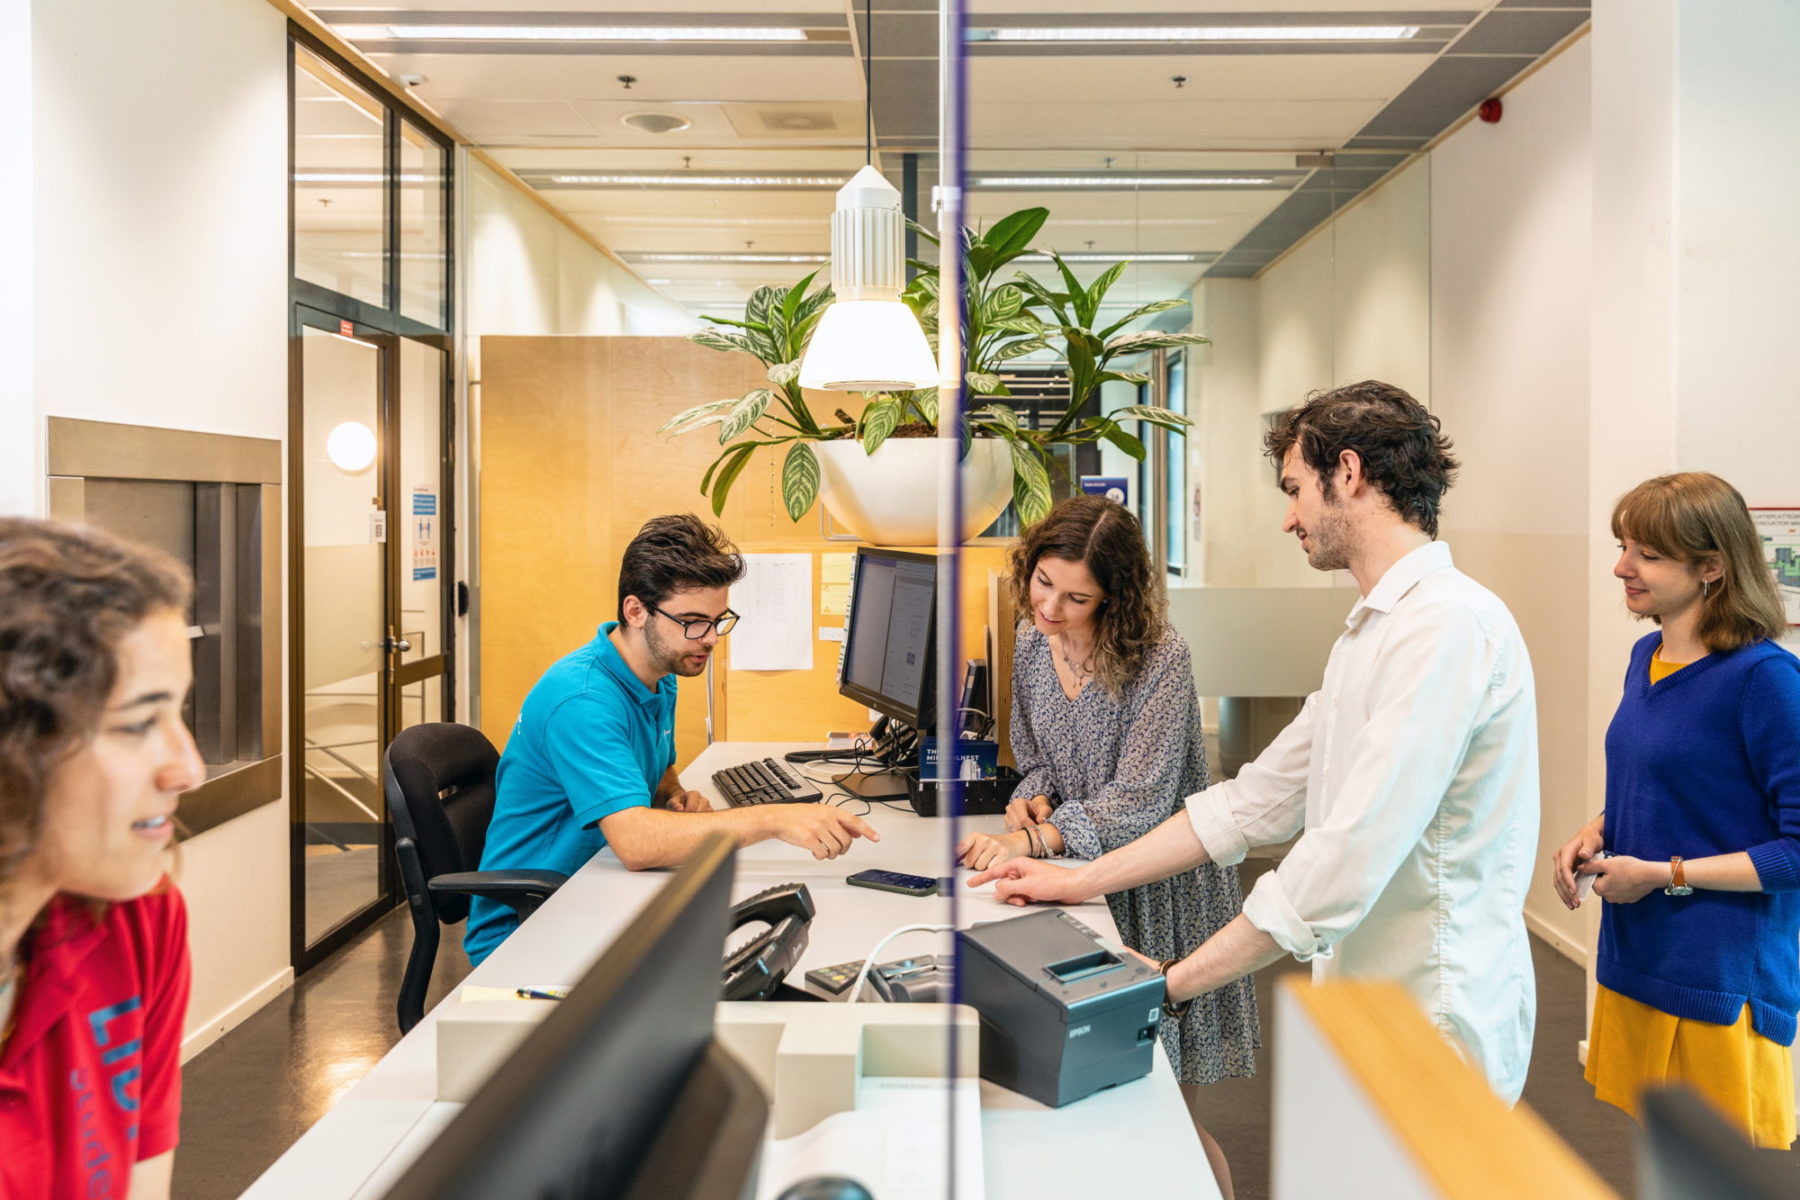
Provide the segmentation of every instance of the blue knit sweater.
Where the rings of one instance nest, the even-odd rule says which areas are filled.
[[[1748,851],[1764,890],[1760,894],[1699,890],[1689,897],[1671,897],[1656,889],[1635,904],[1604,905],[1597,974],[1600,985],[1678,1017],[1733,1025],[1748,1001],[1755,1031],[1783,1045],[1793,1045],[1800,1006],[1800,660],[1770,641],[1707,656],[1651,685],[1648,666],[1662,636],[1656,631],[1635,645],[1620,705],[1607,734],[1605,839],[1608,850],[1658,863],[1676,855],[1691,859]]]

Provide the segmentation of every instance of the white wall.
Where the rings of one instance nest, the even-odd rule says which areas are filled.
[[[1430,404],[1430,165],[1422,161],[1412,165],[1322,228],[1254,282],[1207,280],[1196,290],[1196,328],[1214,339],[1214,345],[1195,362],[1202,429],[1196,448],[1204,490],[1201,529],[1208,583],[1241,586],[1345,586],[1345,573],[1320,573],[1308,566],[1294,539],[1280,530],[1285,504],[1261,451],[1263,416],[1294,406],[1311,392],[1368,378],[1390,381]]]
[[[33,360],[33,196],[30,187],[0,187],[0,514],[22,514],[38,512],[39,474],[31,395]],[[33,148],[33,127],[31,6],[28,0],[0,0],[0,110],[11,114],[11,154],[15,161],[30,162]]]
[[[1539,710],[1542,812],[1538,871],[1525,908],[1532,927],[1579,961],[1587,954],[1586,914],[1571,913],[1557,900],[1542,864],[1593,812],[1587,785],[1587,707],[1586,600],[1589,584],[1588,429],[1591,155],[1589,121],[1590,47],[1584,39],[1505,96],[1502,122],[1468,124],[1431,153],[1431,395],[1464,464],[1459,481],[1447,496],[1443,529],[1461,568],[1497,592],[1516,616],[1532,654]]]
[[[492,335],[683,335],[701,326],[697,320],[560,223],[501,176],[464,153],[458,159],[462,188],[459,287],[463,387],[458,387],[458,430],[464,440],[459,457],[458,576],[474,586],[473,619],[461,622],[457,652],[457,707],[460,720],[477,721],[479,680],[471,649],[479,642],[479,551],[470,534],[479,521],[475,508],[480,449],[472,440],[479,426],[481,337]]]
[[[32,402],[7,408],[0,445],[38,439],[50,414],[270,438],[284,438],[287,406],[286,20],[270,6],[238,0],[187,0],[177,5],[147,5],[134,0],[86,0],[33,5],[30,148],[36,254]],[[289,979],[286,806],[274,803],[186,842],[182,883],[190,898],[195,976],[189,1022],[191,1051]],[[42,459],[32,450],[26,495],[9,479],[6,503],[42,512]]]

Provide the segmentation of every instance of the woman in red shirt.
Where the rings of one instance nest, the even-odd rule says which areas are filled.
[[[180,711],[192,677],[185,615],[190,587],[184,571],[165,557],[92,531],[21,519],[0,519],[0,1195],[15,1200],[111,1197],[164,1200],[169,1196],[180,1100],[179,1055],[189,982],[185,910],[167,874],[177,796],[203,780],[203,768]]]

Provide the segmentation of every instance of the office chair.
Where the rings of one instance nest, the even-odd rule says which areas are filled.
[[[468,916],[471,896],[480,896],[511,906],[523,921],[567,879],[560,873],[538,870],[477,871],[494,807],[498,752],[478,729],[453,723],[424,723],[404,730],[393,739],[386,752],[385,791],[395,831],[399,872],[413,921],[414,938],[397,1001],[397,1021],[403,1035],[419,1022],[443,926],[460,923]]]

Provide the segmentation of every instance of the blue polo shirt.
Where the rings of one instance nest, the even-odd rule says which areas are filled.
[[[537,869],[572,874],[606,844],[597,822],[624,808],[650,805],[660,780],[675,760],[674,727],[677,687],[674,674],[663,676],[651,692],[634,674],[607,637],[618,623],[606,622],[593,641],[555,663],[529,691],[497,769],[496,802],[480,865],[482,870]],[[519,925],[513,910],[496,901],[473,898],[463,944],[472,964],[478,964]]]

